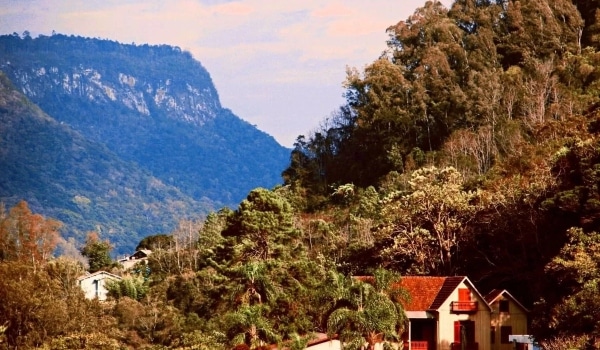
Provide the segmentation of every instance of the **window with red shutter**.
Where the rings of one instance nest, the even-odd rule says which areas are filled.
[[[471,306],[471,293],[469,289],[465,288],[461,288],[459,289],[458,290],[458,303],[456,303],[455,310],[457,311],[470,310]]]
[[[455,321],[454,324],[454,343],[460,343],[461,339],[461,326],[460,321]]]
[[[459,302],[467,302],[471,301],[471,294],[469,289],[465,288],[460,288],[459,290],[458,288],[459,298]]]
[[[476,349],[477,346],[475,342],[475,321],[466,320],[464,321],[454,321],[454,340],[451,349],[460,349],[464,347],[458,347],[462,344],[465,346],[464,349]]]

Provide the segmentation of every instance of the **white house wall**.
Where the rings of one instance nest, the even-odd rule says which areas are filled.
[[[520,305],[516,303],[510,298],[505,298],[504,296],[500,296],[491,306],[493,311],[491,319],[491,326],[496,328],[496,333],[495,331],[496,338],[493,345],[492,343],[492,350],[512,350],[514,347],[512,343],[501,344],[501,326],[508,326],[512,327],[512,334],[515,335],[528,334],[528,316],[525,310]],[[499,300],[508,300],[509,304],[509,312],[507,313],[499,311]]]
[[[490,310],[487,306],[486,302],[478,293],[474,292],[472,287],[463,281],[451,294],[438,310],[439,311],[438,328],[438,350],[451,350],[451,345],[454,341],[454,322],[470,320],[475,322],[475,340],[478,344],[478,350],[491,350],[490,347]],[[462,288],[468,288],[471,292],[471,301],[477,301],[478,311],[472,314],[462,313],[456,314],[451,312],[451,301],[459,301],[459,294],[458,290]]]
[[[91,275],[88,277],[80,279],[79,283],[87,299],[97,299],[102,301],[107,299],[108,292],[106,288],[107,281],[117,280],[115,278],[108,275],[102,274],[95,275]]]
[[[307,349],[312,350],[340,350],[341,348],[340,341],[338,340],[331,340],[329,341],[328,341],[307,347]]]

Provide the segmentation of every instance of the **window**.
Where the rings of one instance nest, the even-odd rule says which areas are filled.
[[[509,311],[509,301],[507,300],[500,300],[499,303],[499,312],[503,312],[508,313]]]
[[[475,321],[455,321],[454,326],[454,343],[462,343],[471,344],[475,343]]]
[[[94,279],[96,280],[92,280],[92,284],[94,289],[94,297],[96,298],[100,298],[100,280],[98,279]]]
[[[501,326],[500,333],[500,339],[502,344],[506,344],[510,343],[509,339],[509,335],[513,334],[512,333],[512,327],[510,326]]]
[[[459,296],[459,302],[466,302],[471,301],[471,294],[469,289],[465,288],[460,288],[459,290],[458,288]]]
[[[451,307],[453,312],[467,312],[474,311],[473,305],[471,302],[471,294],[469,289],[465,288],[458,288],[458,302],[453,302]]]

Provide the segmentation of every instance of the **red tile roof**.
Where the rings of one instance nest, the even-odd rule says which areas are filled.
[[[401,288],[408,294],[409,298],[401,298],[400,301],[406,311],[426,311],[439,309],[442,305],[461,283],[466,282],[481,299],[484,299],[467,277],[463,276],[402,276],[400,282],[394,285]],[[368,283],[372,283],[373,276],[356,276],[355,278]],[[486,307],[490,308],[489,304],[485,303]]]
[[[428,276],[403,276],[399,284],[409,295],[410,299],[402,302],[406,311],[419,311],[434,310],[440,307],[442,304],[465,278],[462,276],[450,277]]]
[[[455,276],[453,277],[446,277],[440,291],[430,306],[430,309],[438,309],[448,298],[451,294],[467,277],[461,276]],[[473,290],[477,291],[474,286],[472,286]]]
[[[405,301],[401,301],[406,311],[421,311],[430,309],[430,307],[438,294],[446,278],[446,277],[407,276],[406,276],[403,276],[399,284],[409,295],[409,299]]]

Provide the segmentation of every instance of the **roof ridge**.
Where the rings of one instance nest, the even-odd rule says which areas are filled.
[[[494,289],[484,298],[486,302],[490,305],[497,300],[500,296],[504,295],[510,299],[525,311],[530,312],[531,311],[527,308],[506,289]],[[494,293],[496,295],[491,295]],[[490,297],[489,301],[488,297]]]
[[[121,279],[124,277],[102,270],[97,271],[92,273],[88,272],[87,273],[77,278],[79,280],[87,278],[101,274],[106,274],[119,279]]]

